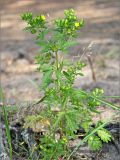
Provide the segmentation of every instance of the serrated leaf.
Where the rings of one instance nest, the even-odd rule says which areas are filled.
[[[66,121],[66,123],[67,133],[72,136],[74,135],[74,133],[79,127],[78,128],[79,124],[78,119],[79,115],[76,110],[72,109],[73,110],[68,111],[70,110],[66,111],[65,117]]]
[[[83,122],[81,126],[83,127],[86,132],[88,132],[90,128],[90,125],[93,123],[90,121],[87,121]]]
[[[112,136],[110,134],[107,130],[103,129],[99,130],[98,129],[97,133],[101,140],[104,142],[109,143],[107,142],[111,141]]]
[[[91,136],[88,140],[88,144],[91,149],[94,150],[98,150],[102,147],[102,143],[99,137],[95,136]]]

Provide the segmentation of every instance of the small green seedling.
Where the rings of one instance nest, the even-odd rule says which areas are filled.
[[[71,152],[69,145],[70,140],[76,138],[76,134],[77,130],[81,127],[85,130],[86,136],[95,129],[95,128],[90,125],[93,124],[93,117],[95,114],[99,114],[97,108],[100,104],[105,102],[98,98],[103,95],[103,89],[96,89],[90,93],[81,90],[74,87],[74,83],[76,76],[83,76],[82,69],[85,65],[82,61],[72,62],[64,59],[63,54],[67,52],[68,48],[76,44],[75,40],[78,36],[78,32],[84,25],[84,20],[79,20],[76,15],[74,9],[69,10],[65,10],[64,14],[64,18],[59,18],[55,20],[52,26],[46,21],[46,17],[43,15],[36,16],[34,17],[32,13],[26,13],[22,14],[22,18],[27,24],[25,30],[31,33],[36,35],[36,39],[37,43],[41,48],[40,52],[35,59],[38,66],[38,71],[42,73],[42,82],[40,86],[41,91],[44,92],[44,96],[39,102],[44,105],[44,109],[40,113],[36,115],[28,116],[25,120],[25,127],[31,128],[36,132],[42,131],[44,134],[39,143],[40,155],[41,159],[46,160],[54,160],[67,159]],[[102,146],[103,141],[107,143],[111,140],[111,134],[103,127],[99,129],[87,139],[88,144],[92,150],[99,150]],[[96,128],[103,123],[99,122],[96,124]],[[109,105],[109,103],[106,104]]]

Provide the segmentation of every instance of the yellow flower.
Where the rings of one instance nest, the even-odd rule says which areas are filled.
[[[75,27],[79,27],[80,26],[79,22],[75,22]]]
[[[41,15],[41,18],[44,22],[46,19],[47,18],[43,15]]]

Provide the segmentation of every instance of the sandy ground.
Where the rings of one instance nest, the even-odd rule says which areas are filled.
[[[6,99],[10,103],[21,101],[31,101],[40,97],[40,93],[36,88],[30,81],[34,81],[39,84],[41,80],[40,74],[36,72],[36,67],[34,63],[34,57],[38,52],[38,47],[34,43],[34,38],[29,33],[25,33],[23,29],[25,25],[20,18],[20,14],[27,11],[30,11],[36,14],[44,13],[45,15],[49,15],[48,20],[52,20],[56,17],[63,16],[64,9],[72,8],[76,10],[77,14],[80,18],[84,18],[86,23],[84,28],[80,31],[79,35],[79,45],[75,47],[70,50],[70,58],[78,54],[81,56],[83,52],[84,48],[86,48],[86,52],[88,55],[92,51],[92,58],[97,81],[97,83],[93,82],[90,67],[87,61],[87,67],[84,69],[85,77],[81,78],[77,78],[75,85],[86,89],[91,87],[98,86],[105,88],[105,94],[110,95],[119,95],[120,86],[119,81],[120,76],[119,75],[120,34],[120,0],[74,0],[76,1],[70,0],[30,0],[4,0],[0,1],[1,15],[1,40],[0,44],[1,60],[1,83],[4,90],[5,95]],[[88,45],[92,43],[93,44],[91,50],[88,49]],[[82,57],[85,59],[86,55]]]

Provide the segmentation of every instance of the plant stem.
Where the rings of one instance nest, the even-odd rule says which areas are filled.
[[[96,83],[96,78],[94,70],[93,64],[92,60],[90,56],[87,56],[88,62],[89,62],[92,74],[92,78]]]
[[[56,65],[58,71],[59,68],[59,61],[58,56],[58,52],[57,51],[55,52],[56,58]]]

